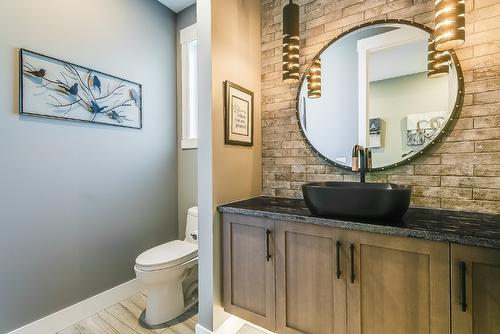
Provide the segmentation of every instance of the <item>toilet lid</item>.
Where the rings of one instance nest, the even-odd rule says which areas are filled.
[[[148,250],[139,255],[136,260],[136,266],[142,270],[157,270],[172,267],[185,262],[194,258],[197,256],[198,245],[197,244],[180,240],[174,240],[155,247]]]

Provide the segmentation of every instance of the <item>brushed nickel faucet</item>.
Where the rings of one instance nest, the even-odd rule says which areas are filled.
[[[360,182],[365,183],[365,176],[366,172],[372,168],[372,154],[370,148],[364,148],[360,145],[354,145],[352,152],[352,171],[358,172],[359,170],[360,176]]]

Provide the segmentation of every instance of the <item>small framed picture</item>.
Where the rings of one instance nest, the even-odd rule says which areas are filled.
[[[225,81],[225,108],[224,112],[225,124],[225,144],[245,146],[253,146],[253,120],[254,96],[252,92],[229,81]]]

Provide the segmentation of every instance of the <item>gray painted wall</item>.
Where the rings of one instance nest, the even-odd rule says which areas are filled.
[[[177,215],[177,175],[175,57],[175,14],[155,0],[88,0],[84,1],[50,0],[2,0],[0,6],[0,260],[0,333],[4,333],[115,286],[134,277],[133,264],[137,255],[144,250],[178,236]],[[139,130],[18,116],[18,50],[20,46],[132,80],[143,84],[144,128]]]
[[[191,207],[197,205],[197,149],[193,149],[185,150],[181,149],[181,132],[182,128],[181,107],[181,99],[179,98],[177,102],[177,124],[178,138],[177,142],[178,154],[178,207],[179,217],[178,221],[179,227],[179,238],[182,239],[185,237],[185,229],[187,210]],[[177,93],[180,98],[181,94],[181,67],[180,56],[181,58],[179,39],[181,30],[186,27],[196,23],[196,4],[188,7],[177,14],[176,28],[177,32]]]

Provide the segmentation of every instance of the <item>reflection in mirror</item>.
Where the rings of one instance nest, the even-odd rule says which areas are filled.
[[[347,168],[351,168],[351,149],[357,144],[371,148],[373,155],[373,168],[377,169],[394,165],[411,158],[436,139],[450,119],[458,99],[459,77],[454,58],[447,54],[434,53],[432,39],[427,31],[411,25],[396,23],[381,23],[355,30],[343,36],[327,47],[319,54],[321,79],[320,92],[308,93],[308,80],[303,80],[299,89],[297,105],[299,122],[304,135],[317,152],[331,162]]]

